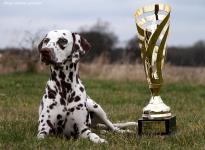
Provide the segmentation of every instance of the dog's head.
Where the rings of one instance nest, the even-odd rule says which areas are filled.
[[[51,64],[52,65],[58,65],[63,64],[68,61],[70,61],[74,63],[77,63],[81,57],[87,53],[91,46],[90,45],[85,38],[81,37],[79,34],[70,32],[71,31],[63,30],[53,30],[55,31],[50,31],[43,39],[38,46],[38,49],[40,53],[41,61],[45,63],[47,65]]]

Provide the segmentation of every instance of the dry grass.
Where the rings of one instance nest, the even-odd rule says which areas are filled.
[[[125,80],[144,81],[146,80],[143,65],[138,63],[134,64],[130,64],[126,63],[122,64],[109,64],[107,58],[102,55],[94,60],[94,62],[90,64],[82,63],[81,64],[80,73],[81,71],[81,76],[86,78],[89,77],[100,79],[111,80]],[[47,66],[43,65],[39,62],[33,61],[38,59],[31,60],[27,55],[29,54],[20,55],[19,53],[18,55],[14,53],[6,53],[4,54],[0,54],[0,74],[5,74],[15,72],[26,72],[34,70],[34,71],[41,72],[48,72],[48,69],[49,70]],[[166,64],[163,70],[164,77],[165,83],[174,82],[181,82],[192,83],[205,84],[205,77],[204,79],[205,71],[205,67],[179,67]]]
[[[97,63],[93,63],[91,64],[81,64],[81,68],[80,69],[82,78],[83,77],[94,77],[100,79],[113,80],[129,80],[144,81],[146,80],[143,65],[141,64],[133,64],[135,65],[129,64],[107,64]],[[205,72],[205,67],[179,67],[166,64],[163,71],[164,80],[166,83],[173,82],[185,82],[192,83],[205,84],[205,76],[204,78]]]

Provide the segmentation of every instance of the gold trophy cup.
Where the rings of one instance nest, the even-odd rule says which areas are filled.
[[[139,124],[138,133],[141,134],[146,133],[150,134],[154,133],[161,134],[168,134],[176,129],[176,117],[171,115],[170,107],[166,105],[163,101],[160,96],[160,89],[163,83],[162,70],[164,63],[166,51],[166,41],[168,36],[170,24],[170,16],[171,8],[169,5],[161,4],[155,4],[140,8],[136,11],[135,16],[135,20],[138,33],[139,44],[141,51],[141,55],[142,61],[144,65],[145,72],[151,94],[151,98],[148,105],[144,107],[143,112],[142,119],[137,120]]]

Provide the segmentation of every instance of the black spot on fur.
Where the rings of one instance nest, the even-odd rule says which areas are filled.
[[[57,102],[56,102],[54,103],[53,103],[50,105],[49,106],[50,109],[54,109],[52,108],[57,105]]]
[[[56,93],[55,91],[51,89],[49,85],[47,85],[48,93],[48,98],[51,99],[55,99]]]
[[[67,108],[65,106],[62,111],[65,112],[67,111]]]
[[[65,95],[61,92],[59,92],[60,97],[64,99],[65,97]]]
[[[49,127],[51,128],[49,132],[54,133],[55,133],[55,130],[53,125],[50,120],[48,120],[46,121]]]
[[[81,133],[81,134],[90,129],[88,128],[86,128],[82,130]]]
[[[73,125],[74,135],[73,134],[74,138],[77,138],[79,134],[79,130],[76,123]]]
[[[60,98],[60,104],[62,105],[66,105],[65,100],[62,98]]]
[[[44,108],[44,104],[42,99],[41,101],[41,108],[43,111]]]
[[[72,83],[73,81],[73,72],[70,72],[69,74],[69,78]]]
[[[70,103],[74,101],[75,91],[73,91],[68,99],[69,104]]]
[[[60,82],[57,80],[55,80],[56,84],[58,88],[59,90],[60,88]]]
[[[47,95],[43,96],[46,98],[47,98]]]
[[[76,78],[76,83],[79,84],[79,78],[77,73]]]
[[[76,96],[74,101],[76,102],[80,101],[80,97],[78,96]]]
[[[65,83],[65,87],[67,90],[67,92],[71,91],[71,84],[69,83]]]
[[[91,132],[88,132],[87,135],[88,137]]]
[[[58,126],[62,126],[63,122],[63,120],[59,120],[57,124]]]
[[[66,70],[68,70],[68,66],[66,64]]]
[[[77,66],[76,62],[74,65],[74,70],[76,70]]]
[[[63,35],[66,35],[66,33],[63,33]]]
[[[90,116],[89,112],[87,112],[86,119],[86,126],[90,127],[90,122],[89,124]]]
[[[79,88],[82,93],[84,90],[84,89],[85,88],[81,87]]]
[[[67,92],[68,93],[71,89],[71,84],[66,82],[63,80],[61,80],[61,86],[62,92],[60,92],[61,97],[65,99],[66,99]]]
[[[78,104],[78,107],[83,107],[83,104]]]
[[[75,95],[75,91],[74,91],[71,93],[71,97],[74,97]]]
[[[62,115],[58,114],[57,117],[58,120],[62,118]]]
[[[72,112],[74,111],[74,108],[72,108],[68,110],[70,110],[70,112]]]
[[[70,69],[74,68],[73,67],[73,63],[70,64]]]
[[[55,70],[59,70],[60,68],[59,67],[55,65],[54,68]]]
[[[96,104],[92,107],[97,108],[99,106]]]
[[[59,77],[60,79],[65,80],[65,75],[62,70],[60,70]]]
[[[74,101],[74,98],[70,97],[69,99],[68,97],[68,102],[70,103]]]
[[[54,86],[56,92],[58,92],[57,86]]]
[[[65,127],[66,122],[67,124],[67,118],[66,118],[63,123],[62,126],[63,130]]]

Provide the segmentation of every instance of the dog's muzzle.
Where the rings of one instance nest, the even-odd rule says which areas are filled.
[[[53,53],[53,49],[51,48],[43,48],[39,50],[39,51],[41,55],[41,61],[45,63],[47,65],[56,63],[55,62]]]

